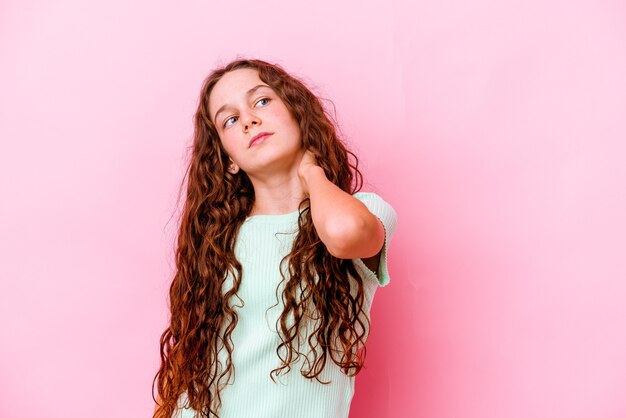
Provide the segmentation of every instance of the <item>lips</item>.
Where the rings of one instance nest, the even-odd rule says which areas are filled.
[[[249,147],[253,146],[255,143],[264,138],[273,134],[273,133],[266,132],[262,132],[253,137],[249,143]]]

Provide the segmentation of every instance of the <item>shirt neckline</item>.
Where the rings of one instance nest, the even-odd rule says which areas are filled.
[[[256,222],[261,222],[265,223],[293,221],[298,219],[299,215],[299,209],[288,213],[282,214],[262,214],[247,216],[243,223]],[[363,194],[371,193],[373,192],[359,191],[355,193],[352,195]]]
[[[260,214],[248,216],[243,222],[274,222],[291,221],[297,219],[299,216],[299,209],[291,212],[282,214]]]

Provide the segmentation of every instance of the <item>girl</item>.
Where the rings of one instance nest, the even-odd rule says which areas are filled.
[[[171,322],[160,339],[161,365],[155,377],[159,394],[154,417],[289,418],[347,417],[354,390],[354,378],[365,362],[365,342],[369,333],[369,313],[376,288],[388,284],[387,249],[396,228],[397,216],[393,208],[374,192],[360,192],[361,184],[352,184],[355,178],[362,180],[356,156],[344,147],[319,99],[299,80],[275,65],[259,60],[240,59],[214,71],[205,79],[195,117],[195,131],[185,205],[181,220],[176,253],[177,270],[170,288]],[[348,153],[355,157],[356,165],[349,164]]]

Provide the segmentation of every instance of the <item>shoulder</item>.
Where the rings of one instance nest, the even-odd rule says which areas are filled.
[[[391,206],[382,196],[375,192],[365,191],[360,191],[353,194],[352,196],[356,198],[365,203],[386,204]]]
[[[360,191],[351,195],[361,201],[372,213],[380,218],[386,226],[394,230],[397,222],[397,213],[394,208],[390,203],[377,193],[364,191]]]
[[[390,240],[395,233],[398,221],[398,216],[396,211],[392,205],[377,193],[373,192],[364,192],[360,191],[353,194],[352,196],[360,200],[369,210],[373,214],[380,220],[384,227],[386,235],[386,239]]]

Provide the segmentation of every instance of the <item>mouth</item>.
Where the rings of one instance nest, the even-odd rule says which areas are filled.
[[[262,132],[253,137],[249,143],[249,148],[261,141],[267,137],[273,134],[273,133],[266,132]]]

